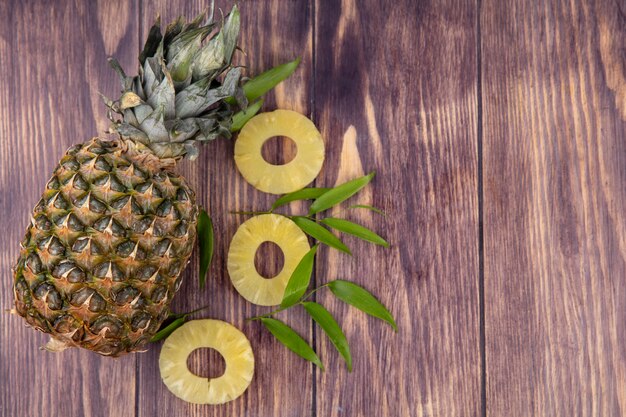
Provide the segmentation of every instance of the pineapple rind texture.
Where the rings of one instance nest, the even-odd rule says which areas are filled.
[[[241,224],[232,239],[229,249],[227,261],[227,267],[230,278],[237,291],[247,300],[255,304],[265,306],[272,306],[280,304],[287,284],[291,275],[302,258],[310,249],[307,237],[293,221],[283,216],[274,214],[263,214],[252,218]],[[258,273],[254,261],[257,250],[261,244],[268,241],[277,244],[282,251],[284,260],[282,270],[275,276],[271,278],[265,278]]]
[[[213,20],[213,8],[190,21],[180,17],[162,31],[159,17],[151,29],[139,59],[138,75],[128,77],[115,59],[109,59],[122,84],[122,95],[114,101],[103,97],[112,123],[109,133],[116,133],[120,139],[106,142],[97,139],[72,147],[61,160],[34,211],[15,268],[14,291],[16,310],[32,326],[53,336],[45,349],[58,351],[70,346],[80,346],[105,355],[117,356],[126,352],[140,350],[157,330],[168,313],[168,307],[180,283],[179,275],[189,260],[196,234],[197,211],[194,194],[182,177],[170,171],[181,158],[193,159],[198,155],[197,144],[221,137],[230,137],[233,110],[248,106],[241,84],[241,68],[231,65],[239,34],[240,16],[235,5],[227,16]],[[232,96],[236,104],[225,101]]]
[[[33,327],[50,335],[57,341],[49,345],[55,350],[73,346],[87,348],[103,355],[119,356],[123,353],[140,350],[156,332],[169,311],[169,305],[181,282],[180,275],[187,263],[192,251],[196,233],[197,211],[194,192],[187,186],[184,178],[155,164],[147,166],[134,160],[121,141],[105,141],[95,138],[87,142],[71,147],[60,161],[32,215],[15,269],[14,290],[16,311]]]
[[[197,404],[221,404],[232,400],[243,394],[251,382],[254,372],[254,356],[250,343],[244,334],[235,327],[223,321],[208,319],[189,321],[173,332],[164,342],[159,359],[160,372],[164,383],[173,394],[185,401]],[[226,365],[225,373],[221,376],[216,378],[207,378],[198,376],[190,372],[187,366],[187,359],[192,352],[200,348],[212,348],[218,351],[224,358]]]
[[[282,194],[291,192],[301,189],[314,180],[320,172],[324,159],[324,143],[320,133],[312,121],[299,113],[287,110],[277,110],[272,112],[263,113],[254,117],[244,125],[235,143],[234,158],[238,169],[246,181],[261,191],[273,194]],[[262,157],[262,145],[273,136],[286,136],[293,140],[297,147],[297,155],[289,162],[282,165],[272,165]]]

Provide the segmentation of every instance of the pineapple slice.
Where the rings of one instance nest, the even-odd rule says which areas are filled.
[[[320,172],[324,159],[324,143],[320,134],[313,122],[301,114],[293,111],[283,110],[277,110],[273,112],[259,114],[246,123],[241,131],[235,144],[235,161],[238,169],[246,181],[261,191],[273,194],[283,194],[301,189],[313,181]],[[267,162],[261,154],[262,145],[273,136],[286,136],[293,140],[297,147],[297,153],[294,159],[283,165],[274,165]]]
[[[218,320],[204,319],[189,321],[172,333],[164,342],[159,359],[159,365],[161,377],[164,383],[173,394],[185,401],[197,404],[221,404],[237,398],[245,391],[250,384],[254,373],[254,358],[252,349],[248,339],[240,330],[228,323]],[[187,366],[187,360],[190,354],[198,348],[212,348],[216,350],[224,357],[226,365],[225,373],[221,376],[216,378],[206,378],[198,376],[190,372]]]
[[[227,267],[231,280],[237,291],[247,300],[257,305],[270,306],[276,305],[281,302],[286,286],[293,271],[302,258],[310,249],[307,237],[293,221],[283,216],[274,214],[265,214],[253,217],[242,224],[234,235],[228,252]],[[283,267],[279,274],[269,279],[260,275],[256,269],[254,261],[257,249],[262,243],[270,241],[279,246],[283,253],[284,259]]]

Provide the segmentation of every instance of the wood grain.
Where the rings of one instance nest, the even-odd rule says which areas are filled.
[[[198,284],[197,258],[193,258],[185,276],[185,281],[173,305],[174,311],[189,311],[204,305],[210,305],[209,309],[195,316],[222,319],[234,324],[249,337],[255,354],[255,376],[246,394],[235,401],[219,407],[189,405],[170,394],[160,380],[157,364],[160,347],[156,346],[139,358],[138,393],[138,416],[166,415],[171,416],[303,416],[312,414],[312,390],[311,365],[299,359],[277,342],[257,322],[245,323],[243,319],[271,310],[251,305],[237,293],[231,283],[225,268],[228,245],[237,228],[247,217],[228,214],[237,210],[268,209],[274,197],[258,191],[245,182],[236,169],[233,159],[233,142],[222,140],[206,145],[197,161],[182,164],[180,171],[194,185],[200,205],[206,206],[216,228],[216,240],[215,253],[206,288],[200,291]],[[240,6],[242,19],[240,43],[245,50],[245,55],[240,56],[240,62],[248,67],[249,74],[257,74],[261,71],[301,56],[303,60],[296,74],[266,97],[265,109],[288,108],[308,114],[311,91],[309,85],[312,63],[312,21],[308,1],[276,2],[242,2]],[[189,2],[180,7],[182,2],[163,1],[143,4],[142,36],[146,35],[155,15],[159,13],[164,23],[180,15],[194,16],[206,7],[207,1]],[[301,312],[289,318],[289,322],[305,337],[310,337],[310,323]],[[231,3],[219,2],[215,5],[222,8],[225,14],[230,10]]]
[[[86,140],[98,134],[107,125],[97,91],[113,96],[119,89],[106,61],[107,54],[116,54],[124,65],[134,62],[138,31],[136,5],[118,1],[108,2],[104,10],[95,2],[57,2],[53,7],[43,1],[3,2],[0,6],[0,159],[0,216],[3,220],[3,232],[0,236],[0,266],[3,292],[0,301],[0,376],[3,386],[0,390],[0,416],[93,416],[134,414],[135,390],[135,356],[129,356],[113,361],[85,351],[73,350],[57,355],[38,350],[48,339],[45,335],[26,328],[22,319],[5,313],[13,304],[11,268],[17,258],[20,240],[27,226],[30,214],[53,168],[64,151],[72,144]]]
[[[318,125],[326,142],[327,158],[316,186],[331,186],[376,169],[375,182],[352,201],[382,207],[387,217],[363,211],[333,212],[377,230],[393,244],[388,250],[346,237],[354,258],[326,249],[320,250],[313,279],[319,284],[335,278],[351,279],[374,292],[395,314],[400,332],[333,299],[329,293],[319,292],[317,299],[334,313],[347,334],[355,363],[350,374],[328,340],[299,308],[279,316],[313,342],[328,370],[323,373],[289,352],[256,323],[245,323],[243,319],[269,310],[249,304],[235,292],[224,269],[229,240],[245,217],[228,214],[232,210],[264,210],[274,198],[255,190],[238,175],[232,159],[233,141],[216,141],[203,148],[197,161],[179,166],[215,222],[217,243],[207,288],[199,289],[195,254],[173,307],[176,312],[210,306],[194,317],[212,317],[232,322],[250,338],[256,356],[256,373],[248,392],[238,400],[218,407],[188,405],[170,394],[159,379],[157,344],[143,354],[113,360],[75,349],[56,355],[37,350],[47,338],[23,326],[21,318],[0,314],[0,416],[281,416],[626,416],[626,141],[626,5],[622,0],[514,2],[490,0],[432,0],[385,2],[370,0],[256,0],[241,2],[242,28],[240,61],[252,74],[302,55],[299,71],[267,97],[265,109],[286,108],[309,114]],[[113,97],[119,92],[118,79],[105,62],[108,55],[116,55],[128,73],[135,73],[137,50],[158,12],[164,23],[181,14],[192,18],[209,4],[202,0],[65,2],[8,0],[0,3],[0,214],[4,229],[0,237],[1,310],[12,308],[11,271],[19,241],[49,173],[67,147],[102,132],[108,124],[97,91]],[[207,375],[223,366],[207,351],[192,355],[191,368]],[[287,158],[292,151],[289,147],[272,145],[270,159]],[[302,212],[304,205],[295,203],[284,211]],[[231,2],[221,1],[217,4],[227,13]]]
[[[618,1],[516,2],[512,7],[500,1],[484,0],[481,18],[483,83],[485,288],[486,335],[487,415],[618,416],[626,414],[626,280],[626,188],[626,124],[623,116],[625,67],[626,3]]]
[[[371,187],[350,202],[376,205],[388,212],[385,218],[366,211],[354,211],[349,218],[380,232],[393,244],[390,250],[345,238],[355,257],[324,248],[317,259],[316,278],[318,284],[337,278],[353,280],[377,294],[383,303],[390,306],[400,329],[397,335],[386,325],[334,299],[328,292],[317,298],[339,318],[349,340],[354,361],[354,372],[349,373],[328,339],[317,330],[317,344],[328,371],[316,375],[316,407],[319,416],[480,416],[481,408],[478,283],[477,124],[476,11],[472,2],[454,1],[419,2],[400,1],[385,9],[378,1],[316,1],[315,119],[327,143],[327,159],[317,185],[332,186],[376,169],[378,174]]]

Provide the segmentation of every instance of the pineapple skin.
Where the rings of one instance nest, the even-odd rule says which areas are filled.
[[[32,214],[14,271],[15,310],[33,327],[53,337],[47,347],[51,350],[62,350],[67,347],[83,347],[103,355],[116,356],[141,349],[157,331],[169,312],[169,305],[181,282],[181,274],[189,260],[195,241],[198,210],[194,194],[183,177],[171,171],[168,162],[131,152],[122,140],[107,141],[96,138],[71,147],[61,159]]]

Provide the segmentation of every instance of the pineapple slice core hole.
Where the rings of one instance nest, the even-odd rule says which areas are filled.
[[[260,276],[267,279],[270,279],[280,274],[284,265],[284,254],[281,248],[276,243],[269,241],[264,241],[258,248],[255,255],[255,267]]]
[[[297,145],[294,140],[286,136],[274,136],[267,139],[263,144],[261,150],[261,154],[264,160],[270,164],[275,166],[284,165],[292,161],[297,156]]]
[[[226,363],[224,357],[216,350],[212,348],[198,348],[191,353],[187,359],[187,366],[190,372],[200,377],[213,379],[220,377],[225,373],[226,367]]]

